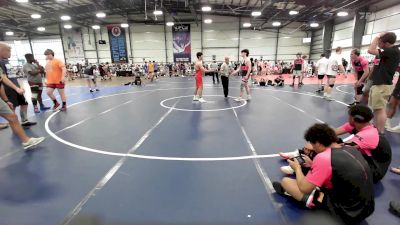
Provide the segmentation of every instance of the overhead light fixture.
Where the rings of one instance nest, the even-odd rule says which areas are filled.
[[[205,18],[204,23],[209,24],[213,23],[212,22],[212,19],[206,19]]]
[[[98,25],[93,25],[92,28],[93,29],[95,30],[100,29],[100,26]]]
[[[19,40],[14,40],[14,44],[20,44],[23,43]]]
[[[287,39],[292,38],[288,36],[285,36],[282,38]]]
[[[122,28],[126,28],[129,27],[129,24],[125,23],[122,23],[121,26]]]
[[[273,24],[271,25],[276,27],[281,25],[281,22],[276,21],[272,23]]]
[[[259,11],[254,11],[250,14],[255,17],[257,16],[260,16],[261,14],[261,12]]]
[[[319,24],[315,22],[311,22],[313,23],[310,23],[310,27],[314,27],[314,28],[319,26]]]
[[[251,27],[251,23],[243,23],[243,27]]]
[[[67,0],[55,0],[58,2],[65,2],[69,0]]]
[[[208,12],[212,10],[213,9],[209,6],[203,6],[202,9],[203,12]]]
[[[300,12],[294,10],[290,10],[292,11],[289,11],[289,15],[296,15]]]
[[[64,28],[67,29],[71,29],[72,27],[72,25],[68,24],[64,25]]]
[[[27,0],[16,0],[16,2],[21,3],[27,3],[29,1]]]
[[[96,15],[96,17],[101,18],[107,17],[106,16],[106,14],[102,12],[98,12]]]
[[[174,24],[174,22],[167,22],[166,25],[169,26],[173,26]]]
[[[37,30],[42,32],[46,30],[45,27],[38,27]]]
[[[14,32],[10,31],[8,31],[4,33],[8,36],[13,36],[14,34]]]
[[[61,20],[66,21],[70,20],[72,18],[70,16],[66,15],[62,15],[60,18]]]
[[[342,11],[340,12],[339,13],[338,11],[337,16],[342,17],[348,16],[348,12]]]
[[[41,17],[41,15],[39,14],[33,14],[32,13],[31,18],[36,19],[40,19]]]
[[[161,15],[164,13],[160,10],[154,10],[153,13],[155,15]]]

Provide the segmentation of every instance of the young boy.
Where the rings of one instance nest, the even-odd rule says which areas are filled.
[[[245,100],[242,98],[245,88],[247,95],[247,100],[251,100],[250,89],[248,83],[248,81],[250,77],[251,72],[251,68],[252,68],[250,59],[248,58],[249,54],[249,50],[247,49],[243,49],[241,52],[242,61],[241,64],[236,71],[232,73],[232,75],[236,74],[240,72],[240,73],[242,77],[242,82],[240,88],[240,96],[234,100],[239,102]]]
[[[302,55],[303,54],[299,53],[296,55],[296,59],[294,61],[293,68],[292,66],[293,74],[293,81],[291,85],[289,86],[294,87],[294,85],[296,77],[299,79],[298,87],[302,85],[301,81],[301,77],[303,72],[303,68],[304,60],[302,59]]]
[[[199,52],[196,55],[198,60],[195,65],[195,70],[196,72],[195,77],[196,83],[196,87],[194,95],[193,101],[198,101],[201,103],[205,103],[206,101],[202,98],[203,86],[203,80],[202,78],[203,72],[211,72],[203,67],[203,53]]]

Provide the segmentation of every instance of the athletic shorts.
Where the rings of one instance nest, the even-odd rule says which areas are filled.
[[[39,90],[43,90],[43,83],[39,83],[31,82],[28,81],[28,82],[31,87],[34,86],[38,86],[39,88]]]
[[[293,70],[293,76],[298,77],[296,76],[301,76],[302,75],[302,71],[300,70]]]
[[[398,81],[393,91],[392,96],[398,100],[400,100],[400,81]]]
[[[370,81],[369,78],[366,83],[364,85],[363,92],[365,92],[369,93],[373,83],[371,79]]]
[[[196,88],[199,88],[203,86],[203,81],[202,76],[197,76],[195,77],[196,83]]]
[[[15,106],[13,107],[22,106],[28,105],[28,103],[23,95],[18,94],[15,90],[7,86],[4,87],[4,88],[9,101]]]
[[[393,91],[393,86],[391,85],[373,85],[370,90],[368,103],[371,108],[375,110],[378,109],[382,109],[386,108],[389,98],[391,95]]]
[[[335,79],[336,77],[336,75],[327,75],[327,78],[330,79]]]
[[[13,112],[10,108],[6,102],[4,102],[0,97],[0,115],[13,114]]]
[[[64,89],[65,88],[65,84],[61,83],[59,84],[47,84],[47,88],[58,89]]]
[[[325,76],[326,75],[318,75],[318,80],[322,80]]]

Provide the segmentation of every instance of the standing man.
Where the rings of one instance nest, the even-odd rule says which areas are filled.
[[[374,68],[372,76],[372,86],[370,90],[369,101],[369,106],[373,109],[375,118],[375,125],[378,129],[380,133],[384,133],[386,120],[387,120],[386,108],[388,101],[389,97],[392,93],[393,87],[393,83],[392,82],[394,74],[399,64],[400,58],[400,52],[398,47],[394,46],[397,38],[396,34],[392,32],[388,32],[376,36],[369,47],[368,52],[369,53],[379,57],[380,59],[378,67],[376,69]]]
[[[44,68],[35,60],[33,54],[26,54],[25,57],[27,62],[23,67],[24,74],[27,76],[28,82],[30,86],[32,95],[32,102],[34,106],[34,112],[36,113],[40,113],[40,111],[44,111],[50,109],[50,107],[46,107],[43,103],[42,99],[43,83]],[[39,109],[37,105],[38,101],[40,106],[40,110]]]
[[[391,126],[390,119],[396,114],[397,110],[400,105],[400,79],[398,79],[398,80],[392,94],[390,98],[389,105],[389,109],[387,113],[388,120],[387,121],[386,126],[387,130],[391,132],[400,133],[400,123],[396,126],[392,128]]]
[[[8,100],[6,95],[4,95],[4,85],[7,85],[11,89],[18,95],[24,95],[24,90],[20,88],[7,78],[0,67],[0,83],[1,89],[0,108],[0,116],[8,121],[13,132],[19,138],[23,145],[24,149],[28,149],[41,143],[45,138],[41,137],[37,138],[31,138],[27,136],[20,124],[16,115],[12,110],[14,105]]]
[[[342,49],[341,47],[337,47],[334,54],[333,52],[329,58],[329,59],[327,71],[327,75],[328,81],[327,79],[327,84],[324,90],[324,98],[329,101],[333,100],[331,96],[332,90],[334,86],[336,77],[338,75],[338,71],[343,73],[344,69],[342,63],[342,59],[341,52],[342,54]]]
[[[293,68],[292,66],[293,76],[293,81],[291,85],[289,86],[294,87],[296,76],[299,80],[298,86],[301,86],[301,77],[303,72],[303,68],[304,60],[302,58],[301,52],[296,55],[296,59],[294,61]]]
[[[195,65],[195,69],[196,73],[195,77],[196,83],[196,87],[194,95],[193,101],[198,101],[201,103],[205,103],[206,101],[202,98],[203,84],[203,80],[202,78],[203,72],[211,72],[203,67],[203,53],[199,52],[196,55],[198,60]]]
[[[250,77],[251,71],[251,62],[249,58],[248,59],[249,54],[249,50],[247,49],[243,49],[241,52],[242,61],[237,70],[232,73],[232,75],[236,74],[240,72],[241,77],[242,75],[242,80],[240,88],[240,96],[234,100],[239,102],[244,100],[243,98],[244,90],[245,88],[247,95],[247,100],[251,100],[250,89],[248,83]]]
[[[354,105],[359,104],[362,98],[364,85],[364,81],[366,81],[369,75],[369,63],[367,59],[363,57],[360,56],[360,50],[358,49],[353,49],[351,52],[350,56],[354,72],[357,73],[356,80],[355,85],[354,83],[355,97],[354,95],[355,100],[350,106]]]
[[[50,98],[53,102],[54,103],[53,110],[57,110],[60,105],[57,101],[56,98],[53,93],[55,89],[57,89],[62,101],[62,106],[61,111],[65,111],[67,110],[66,101],[66,97],[64,87],[65,89],[65,82],[66,68],[64,64],[61,60],[57,59],[54,58],[54,51],[50,49],[48,49],[43,53],[46,57],[47,62],[45,70],[46,71],[47,87],[47,93]]]
[[[9,86],[5,86],[1,86],[0,94],[3,100],[8,104],[10,104],[11,108],[15,111],[15,107],[21,106],[20,111],[21,121],[21,125],[25,127],[37,124],[35,122],[28,122],[28,115],[27,111],[28,107],[28,103],[25,98],[23,94],[19,94],[16,90]],[[8,60],[11,56],[11,47],[7,44],[3,42],[0,42],[0,67],[9,80],[17,87],[20,88],[18,81],[16,73],[11,65]]]
[[[325,56],[325,54],[321,54],[321,58],[317,61],[316,65],[317,73],[319,88],[316,92],[319,93],[323,92],[324,90],[323,80],[326,74],[329,61]]]
[[[214,85],[215,83],[215,77],[216,77],[218,85],[220,82],[218,74],[218,66],[215,60],[210,64],[210,70],[212,71],[213,83]]]
[[[225,57],[225,61],[224,62],[221,66],[220,70],[221,76],[221,80],[223,88],[225,98],[229,97],[228,96],[229,88],[229,77],[233,69],[232,68],[229,61],[229,57]]]

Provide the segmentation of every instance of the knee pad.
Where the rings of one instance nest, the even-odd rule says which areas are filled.
[[[362,95],[363,93],[363,89],[364,85],[359,86],[361,87],[357,87],[356,91],[357,95]]]
[[[334,84],[329,84],[329,87],[333,88],[334,86]]]

